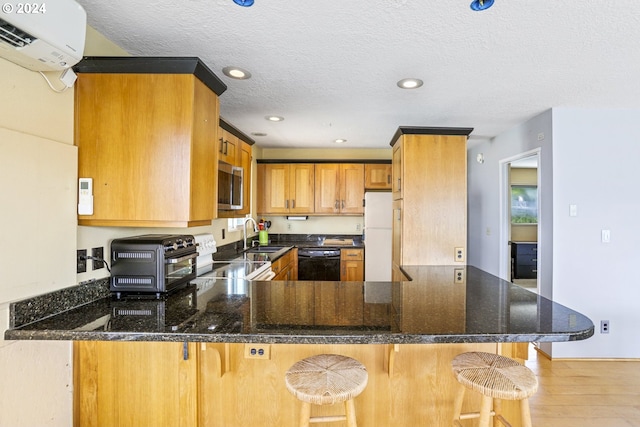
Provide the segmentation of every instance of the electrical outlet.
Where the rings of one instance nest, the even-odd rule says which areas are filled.
[[[81,250],[77,250],[77,273],[83,273],[87,271],[87,260],[86,262],[87,250],[85,249]]]
[[[465,279],[465,272],[464,268],[455,268],[454,271],[454,283],[459,284],[463,284],[466,282]]]
[[[91,255],[93,259],[92,264],[92,270],[96,270],[100,269],[104,267],[104,262],[102,261],[96,261],[96,259],[104,260],[104,248],[102,247],[95,247],[97,248],[92,248]]]
[[[456,247],[455,250],[455,262],[464,262],[465,260],[465,252],[463,247]]]
[[[610,324],[609,320],[601,320],[601,327],[600,332],[603,334],[608,334],[610,331]]]
[[[287,230],[290,231],[291,229],[291,223],[287,223]]]
[[[270,360],[270,344],[245,344],[245,349],[244,354],[245,358],[250,359],[257,359]]]
[[[360,231],[361,227],[361,224],[357,223],[359,224],[356,224],[356,231]]]

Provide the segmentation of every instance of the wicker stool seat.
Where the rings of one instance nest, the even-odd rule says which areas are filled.
[[[468,352],[456,356],[452,362],[453,372],[458,382],[462,385],[454,403],[454,426],[461,426],[459,420],[480,417],[480,427],[489,427],[489,419],[493,416],[505,425],[509,425],[505,419],[500,414],[501,400],[520,400],[522,423],[522,427],[531,427],[530,413],[528,399],[537,391],[538,383],[536,376],[530,369],[514,360],[497,354],[478,352]],[[480,412],[466,413],[461,413],[462,405],[466,387],[483,395]],[[490,409],[493,402],[494,410]]]
[[[356,427],[354,404],[353,399],[359,395],[366,387],[368,380],[368,374],[365,367],[355,359],[344,356],[332,354],[322,354],[299,360],[288,369],[285,375],[286,388],[298,399],[303,402],[300,418],[300,427],[306,427],[311,422],[323,422],[342,421],[346,420],[349,427]],[[343,401],[345,405],[345,415],[338,416],[310,417],[311,404],[320,405],[334,404]]]

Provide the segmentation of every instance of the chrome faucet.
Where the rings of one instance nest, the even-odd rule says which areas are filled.
[[[249,221],[253,222],[254,226],[254,232],[258,232],[258,227],[256,222],[252,217],[248,217],[244,222],[243,227],[243,249],[248,249],[247,244],[247,235],[246,226]]]

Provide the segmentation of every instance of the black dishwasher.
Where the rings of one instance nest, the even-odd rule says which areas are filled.
[[[308,248],[298,248],[298,280],[331,281],[340,281],[340,248],[319,247],[310,247]]]

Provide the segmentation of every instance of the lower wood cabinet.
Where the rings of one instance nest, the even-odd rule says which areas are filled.
[[[341,265],[340,281],[364,281],[364,249],[341,249],[340,261]]]
[[[76,341],[74,345],[74,427],[124,427],[143,426],[166,427],[190,427],[198,425],[198,369],[197,346],[194,342],[186,344],[186,352],[184,343],[148,342]]]
[[[297,280],[298,276],[297,248],[293,248],[284,255],[273,262],[271,267],[276,276],[271,280],[278,281],[283,281]]]
[[[365,365],[369,374],[369,382],[363,393],[357,397],[355,406],[358,426],[441,426],[450,425],[454,397],[459,385],[450,371],[451,358],[465,351],[496,351],[508,357],[527,358],[526,344],[495,343],[421,344],[386,345],[380,344],[270,344],[270,358],[264,360],[245,358],[245,343],[188,343],[189,359],[183,361],[183,343],[90,341],[74,343],[74,426],[91,427],[163,427],[236,427],[261,426],[297,427],[301,408],[299,401],[286,390],[284,374],[289,367],[300,359],[321,353],[336,353],[355,358]],[[503,406],[507,420],[519,420],[519,402],[504,401]],[[331,405],[313,407],[315,415],[335,415],[339,409]],[[470,399],[478,407],[480,399],[473,394]],[[522,354],[516,350],[521,346],[526,348]]]

